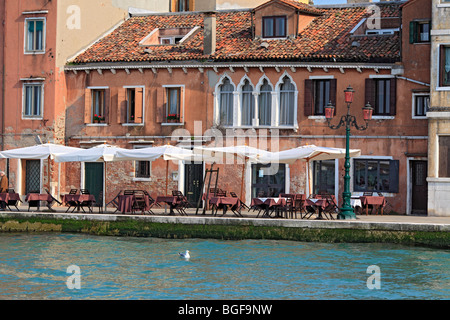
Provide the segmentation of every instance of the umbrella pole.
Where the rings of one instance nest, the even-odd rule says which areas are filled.
[[[166,164],[166,178],[165,193],[167,197],[168,194],[168,172],[169,162],[167,159]],[[167,204],[165,204],[165,215],[167,212]]]
[[[240,195],[240,199],[243,199],[243,193],[244,183],[245,175],[246,161],[245,161],[242,168],[241,186]]]

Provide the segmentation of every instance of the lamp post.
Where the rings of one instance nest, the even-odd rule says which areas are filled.
[[[353,103],[354,91],[351,86],[348,86],[346,90],[344,90],[345,96],[345,101],[347,104],[347,114],[342,116],[339,123],[336,125],[331,125],[331,120],[334,116],[335,108],[330,102],[325,108],[325,115],[329,128],[334,129],[338,129],[344,125],[346,129],[346,145],[345,168],[344,185],[343,200],[343,204],[338,215],[338,219],[356,219],[356,216],[350,202],[351,197],[350,186],[350,157],[349,153],[350,129],[353,125],[358,130],[362,131],[368,129],[368,121],[372,119],[373,107],[368,103],[362,108],[365,125],[359,126],[356,121],[356,117],[350,114],[350,105]]]

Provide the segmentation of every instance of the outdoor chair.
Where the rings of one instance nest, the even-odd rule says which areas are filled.
[[[71,195],[77,194],[78,189],[71,189],[69,192],[70,196]]]
[[[93,204],[93,207],[97,207],[99,213],[103,213],[104,212],[103,207],[103,191],[100,191],[99,193],[98,200],[97,202],[97,198]]]
[[[86,189],[80,189],[80,193],[83,194],[90,194],[88,190]]]
[[[105,211],[107,207],[107,206],[111,204],[115,207],[116,211],[115,209],[114,213],[118,211],[119,207],[118,196],[119,198],[119,196],[122,192],[123,191],[119,191],[115,197],[109,202],[105,205]]]
[[[174,209],[178,211],[181,214],[187,215],[186,212],[186,208],[192,207],[192,206],[185,196],[184,196],[182,192],[178,190],[173,190],[172,193],[172,195],[177,197],[178,202]]]
[[[19,198],[18,200],[8,200],[6,204],[6,205],[10,211],[12,211],[10,207],[10,206],[14,206],[17,210],[18,212],[19,210],[17,206],[19,201],[22,202]],[[15,190],[13,189],[9,189],[8,188],[7,193],[11,193],[14,194],[15,192]]]
[[[332,213],[338,213],[339,211],[339,209],[334,199],[329,193],[326,193],[321,196],[327,200],[327,206],[323,211],[324,215],[329,214],[329,215],[332,220],[334,219],[332,215]]]
[[[250,210],[250,206],[249,208],[240,198],[240,202],[241,204],[239,210],[240,212],[240,209],[244,208],[248,210]],[[235,192],[230,192],[231,197],[235,198],[239,198],[238,197]]]
[[[286,198],[286,204],[277,208],[277,214],[280,215],[285,218],[293,218],[294,216],[295,211],[294,210],[294,196],[290,194],[280,194],[280,197]]]

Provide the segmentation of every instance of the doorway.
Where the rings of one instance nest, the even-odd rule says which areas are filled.
[[[104,194],[103,193],[104,179],[104,162],[86,162],[84,165],[84,188],[88,190],[90,194],[94,195],[97,202],[99,201],[103,201],[103,199],[100,199],[100,193]]]
[[[252,164],[252,184],[251,197],[253,198],[261,196],[266,197],[278,197],[280,193],[285,193],[286,183],[286,164]]]
[[[411,194],[411,214],[427,214],[427,198],[428,188],[426,179],[427,177],[427,161],[419,160],[411,161],[411,187],[412,185]]]
[[[26,160],[25,163],[25,194],[34,193],[40,193],[41,187],[40,181],[41,179],[41,161],[39,160]]]
[[[203,163],[200,164],[196,163],[185,164],[185,174],[184,185],[185,195],[191,204],[196,207],[199,199],[202,195],[202,191],[201,189],[203,181]]]

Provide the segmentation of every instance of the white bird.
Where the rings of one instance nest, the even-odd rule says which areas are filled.
[[[184,253],[179,253],[180,256],[186,259],[189,259],[190,257],[189,250],[185,250],[187,251]]]

